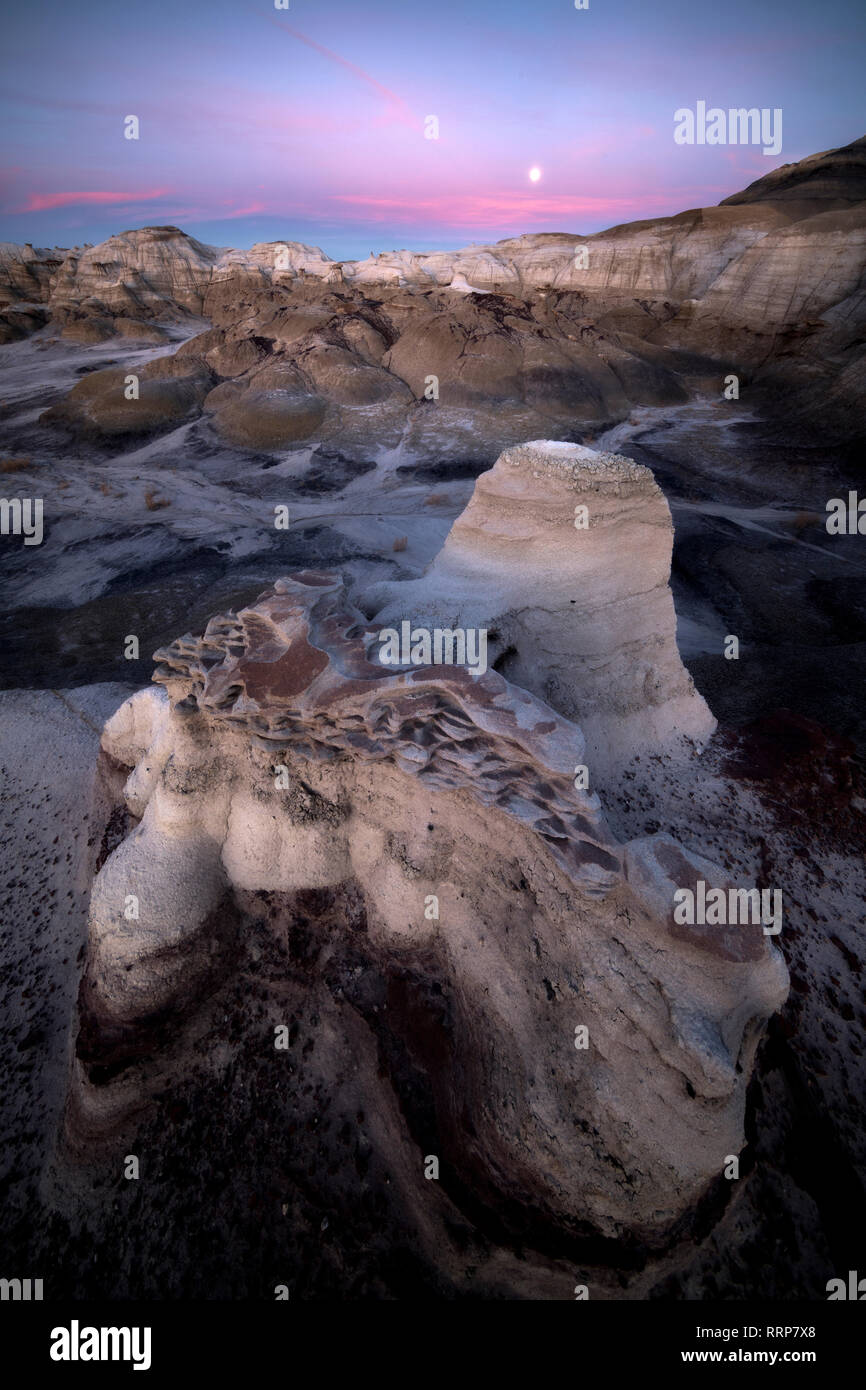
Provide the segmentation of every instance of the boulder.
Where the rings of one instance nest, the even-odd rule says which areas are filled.
[[[154,360],[136,372],[131,372],[126,368],[109,368],[88,373],[58,402],[39,418],[45,422],[62,426],[78,433],[105,438],[163,432],[197,417],[206,396],[214,385],[215,378],[201,359],[168,356]],[[138,377],[138,398],[128,398],[128,383],[130,374]]]
[[[259,390],[250,388],[215,411],[212,420],[221,437],[233,445],[265,452],[287,446],[297,440],[305,439],[315,432],[325,418],[327,404],[321,397],[299,390]]]

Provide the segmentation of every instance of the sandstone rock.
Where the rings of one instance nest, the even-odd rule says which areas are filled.
[[[370,365],[380,365],[388,346],[387,339],[366,319],[359,317],[353,317],[342,323],[342,334],[348,345],[353,351]]]
[[[251,265],[258,266],[274,272],[276,277],[285,276],[291,279],[300,275],[311,275],[326,278],[334,271],[335,262],[317,247],[293,241],[255,243],[249,251],[226,251],[220,256],[217,267],[219,275],[225,275],[235,263],[245,267]]]
[[[55,314],[57,321],[62,324],[61,338],[84,344],[101,343],[115,334],[115,321],[109,316],[97,314],[71,313],[67,315]]]
[[[227,380],[222,382],[207,394],[203,401],[203,410],[208,413],[221,410],[225,406],[243,396],[249,388],[247,381],[235,381]]]
[[[237,377],[253,370],[267,361],[268,357],[267,349],[263,343],[251,335],[238,338],[226,338],[223,334],[216,333],[201,335],[207,342],[199,344],[198,350],[191,345],[199,343],[199,339],[194,339],[189,343],[184,345],[188,352],[200,351],[218,376],[228,379]]]
[[[40,302],[48,298],[52,276],[56,273],[66,254],[65,250],[35,248],[28,243],[24,246],[9,242],[0,242],[0,306],[23,302]]]
[[[309,389],[309,383],[304,374],[291,359],[270,357],[250,373],[236,381],[235,385],[245,385],[256,391],[278,390],[301,393]]]
[[[166,343],[170,341],[168,333],[156,324],[120,316],[114,320],[113,326],[115,332],[124,337],[155,344]]]
[[[165,431],[197,416],[204,399],[214,384],[214,377],[199,359],[158,358],[138,371],[138,398],[128,399],[126,383],[129,374],[126,368],[110,368],[92,372],[81,379],[64,398],[39,417],[44,421],[88,435],[112,437]]]
[[[418,397],[423,395],[430,376],[436,376],[440,401],[450,407],[474,407],[491,402],[523,404],[549,418],[569,421],[573,428],[619,419],[628,411],[630,398],[623,389],[622,379],[631,376],[631,385],[638,386],[638,377],[651,378],[652,371],[638,361],[630,374],[626,365],[630,356],[612,343],[602,343],[594,331],[585,329],[580,341],[567,308],[555,320],[518,300],[491,294],[469,297],[456,303],[441,300],[429,315],[421,311],[383,358],[384,365],[407,383]],[[667,399],[682,399],[682,387],[670,384]]]
[[[320,397],[302,391],[249,389],[216,411],[212,417],[215,427],[227,441],[237,446],[262,450],[278,449],[297,440],[308,438],[321,424],[325,416],[326,404]]]
[[[431,315],[424,315],[403,334],[385,356],[384,365],[407,384],[418,399],[423,396],[428,375],[438,377],[440,392],[451,406],[472,405],[481,400],[521,399],[520,371],[521,355],[518,344],[494,322],[480,323],[478,314],[470,315],[470,322],[461,322],[456,315]]]
[[[373,405],[393,398],[411,401],[411,393],[403,384],[387,371],[368,365],[353,352],[332,344],[321,344],[312,347],[297,357],[298,365],[311,380],[314,386],[323,396],[339,405],[356,406]]]
[[[396,983],[388,996],[390,1026],[426,1070],[439,1151],[457,1180],[482,1200],[563,1233],[662,1241],[719,1178],[727,1157],[741,1148],[745,1087],[762,1024],[786,995],[786,968],[761,929],[744,927],[740,953],[719,950],[716,940],[675,935],[659,893],[659,864],[691,876],[705,867],[670,840],[620,847],[608,831],[597,796],[574,790],[571,770],[584,756],[580,729],[493,671],[477,676],[455,665],[390,672],[376,663],[376,635],[347,601],[338,576],[305,572],[281,580],[251,608],[212,620],[202,638],[184,637],[157,654],[156,679],[169,693],[139,692],[109,721],[102,740],[106,756],[130,768],[125,804],[140,823],[107,859],[93,885],[78,1054],[67,1116],[68,1140],[83,1147],[116,1131],[121,1111],[144,1102],[159,1030],[193,1009],[231,957],[231,942],[253,897],[282,933],[300,895],[315,890],[362,903],[363,931],[384,975],[424,980],[408,1013]],[[136,921],[124,913],[131,894],[139,906]],[[388,1083],[399,1091],[406,1082],[398,1067]],[[578,1026],[588,1028],[588,1047],[576,1044]],[[351,1009],[331,1025],[351,1027]]]
[[[51,282],[52,306],[75,305],[92,298],[116,315],[136,317],[136,308],[154,317],[176,316],[178,309],[197,314],[201,313],[204,287],[209,283],[218,254],[215,248],[204,245],[176,228],[168,226],[147,228],[122,233],[82,252],[69,252]]]
[[[26,337],[44,327],[48,319],[48,312],[42,305],[23,302],[11,303],[0,311],[0,342],[7,343]]]
[[[586,736],[592,778],[608,779],[641,748],[675,748],[687,739],[702,745],[716,725],[681,661],[676,644],[676,618],[669,584],[673,531],[669,508],[649,470],[625,458],[566,443],[538,441],[508,450],[477,480],[471,502],[454,523],[444,546],[420,580],[375,586],[361,597],[364,608],[384,628],[406,618],[419,625],[483,627],[496,634],[495,652],[509,678],[547,699],[557,710],[579,722]]]
[[[190,355],[182,357],[176,354],[165,354],[148,361],[138,372],[140,380],[161,380],[166,379],[187,381],[195,384],[199,389],[208,390],[216,383],[216,375],[211,369],[206,359]]]

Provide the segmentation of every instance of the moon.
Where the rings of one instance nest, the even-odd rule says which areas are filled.
[[[529,170],[529,178],[531,182],[538,182],[541,177],[541,168],[535,166]]]

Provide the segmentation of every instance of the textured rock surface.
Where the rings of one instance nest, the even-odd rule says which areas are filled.
[[[839,207],[866,200],[866,139],[862,138],[844,147],[811,155],[794,164],[785,164],[751,184],[746,189],[723,200],[722,206],[752,203],[761,201],[832,204]]]
[[[143,310],[147,317],[165,317],[170,303],[195,314],[200,312],[203,288],[211,279],[219,252],[172,227],[153,227],[119,234],[96,246],[66,257],[51,282],[51,305],[61,315],[70,308],[84,308],[135,317]]]
[[[216,377],[201,359],[191,358],[160,357],[135,372],[137,394],[130,398],[127,384],[130,374],[124,368],[109,368],[90,372],[43,416],[46,421],[73,429],[77,433],[108,438],[170,429],[185,421],[196,417],[206,397],[216,383]]]
[[[639,343],[621,347],[616,336],[597,330],[586,318],[584,297],[570,293],[530,304],[511,296],[434,291],[432,297],[386,286],[368,295],[359,287],[337,292],[320,281],[302,280],[288,286],[259,285],[244,293],[245,312],[239,316],[237,284],[225,300],[215,292],[205,296],[204,309],[215,326],[187,341],[176,353],[177,368],[187,358],[199,359],[218,382],[238,389],[210,397],[205,408],[217,436],[241,446],[268,450],[311,436],[350,442],[360,435],[363,449],[405,436],[408,444],[431,423],[446,452],[450,424],[462,422],[465,432],[507,444],[526,437],[526,429],[571,431],[622,418],[635,398],[656,404],[684,402],[686,390],[659,350]],[[84,387],[43,418],[76,427],[76,402]],[[94,319],[74,323],[76,334],[102,331]],[[100,405],[90,407],[87,428],[99,429]],[[112,430],[115,410],[106,400],[109,434]],[[435,380],[435,398],[424,398]],[[164,429],[176,423],[167,415]]]
[[[626,458],[575,445],[538,441],[504,451],[492,469],[478,477],[471,501],[453,525],[443,549],[420,580],[375,587],[364,596],[365,609],[383,629],[405,619],[430,626],[487,628],[492,636],[490,657],[510,679],[542,696],[560,712],[579,723],[587,739],[590,777],[607,779],[643,750],[672,750],[685,740],[703,743],[716,724],[680,659],[676,643],[676,617],[669,585],[673,534],[669,507],[650,470]]]
[[[94,882],[75,1085],[68,1116],[68,1135],[79,1147],[113,1131],[125,1106],[145,1089],[141,1061],[172,1014],[190,1015],[223,969],[250,901],[273,933],[284,931],[302,897],[316,891],[358,922],[387,975],[396,963],[425,981],[408,1017],[388,1016],[427,1073],[432,1111],[425,1121],[456,1180],[476,1196],[572,1233],[660,1242],[718,1181],[727,1155],[741,1148],[745,1089],[761,1028],[786,995],[785,965],[759,927],[743,927],[736,951],[705,935],[679,932],[658,898],[672,866],[723,884],[726,875],[661,837],[623,847],[613,841],[596,796],[574,790],[570,773],[584,752],[580,729],[494,672],[475,678],[459,666],[386,673],[370,659],[377,638],[347,601],[338,576],[307,572],[282,580],[252,608],[212,621],[201,639],[185,637],[158,654],[156,678],[169,692],[141,691],[107,723],[102,746],[112,765],[131,767],[123,798],[136,826],[106,861]],[[331,1026],[347,1028],[355,1012],[346,1001]],[[576,1026],[589,1028],[589,1048],[575,1048]],[[138,920],[124,916],[130,893],[138,900]],[[544,974],[546,998],[539,998],[534,976]],[[433,895],[439,916],[424,913]]]

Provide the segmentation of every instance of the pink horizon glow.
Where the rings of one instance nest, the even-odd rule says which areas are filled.
[[[667,216],[720,201],[784,164],[856,138],[862,105],[858,57],[834,8],[850,0],[826,0],[821,13],[798,9],[781,39],[772,18],[755,14],[752,0],[730,0],[729,31],[720,34],[716,15],[663,0],[651,8],[637,0],[577,12],[568,1],[440,0],[431,14],[397,0],[379,0],[369,13],[349,0],[302,8],[275,14],[272,0],[214,7],[203,0],[150,0],[146,25],[134,10],[117,9],[110,24],[50,0],[52,42],[40,48],[39,11],[17,6],[4,23],[5,86],[0,103],[10,153],[0,192],[0,238],[46,245],[99,240],[133,226],[174,223],[204,242],[299,240],[345,259],[367,254],[369,234],[381,251],[399,244],[457,246],[463,237],[486,242],[548,229],[591,235],[609,226]],[[784,107],[784,139],[779,157],[767,158],[756,147],[685,147],[674,142],[674,111],[700,100],[721,106]],[[139,140],[124,139],[123,122],[133,113],[141,123]],[[428,139],[430,115],[438,121],[438,138]],[[749,43],[736,39],[741,22],[749,29]]]

